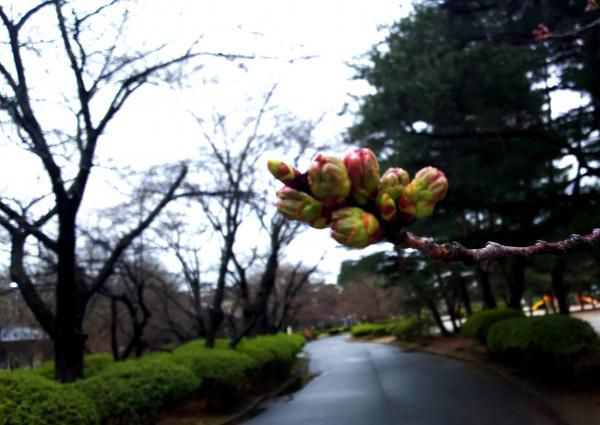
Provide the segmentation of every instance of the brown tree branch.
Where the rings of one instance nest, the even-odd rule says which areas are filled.
[[[511,257],[528,257],[541,254],[563,255],[568,253],[590,249],[596,245],[600,244],[600,227],[591,233],[583,236],[574,234],[565,240],[556,242],[538,241],[531,246],[521,247],[506,246],[493,242],[488,242],[484,248],[470,249],[456,242],[438,244],[430,238],[418,236],[410,232],[402,232],[391,241],[402,248],[409,248],[417,250],[427,257],[448,262],[460,261],[466,264],[470,264],[486,260]]]
[[[161,200],[148,215],[145,219],[138,224],[135,228],[121,238],[114,248],[109,258],[107,259],[102,268],[98,273],[87,293],[88,298],[90,297],[102,287],[111,275],[114,268],[121,255],[125,250],[133,241],[137,237],[149,226],[167,204],[172,201],[176,190],[178,189],[187,174],[188,170],[186,166],[183,166],[179,174]]]

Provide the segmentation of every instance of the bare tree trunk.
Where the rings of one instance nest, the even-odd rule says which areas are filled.
[[[76,207],[69,204],[60,206],[59,215],[58,259],[56,294],[56,326],[54,358],[55,364],[55,378],[61,382],[71,382],[83,376],[83,367],[84,349],[86,337],[83,331],[83,312],[85,308],[85,303],[80,295],[80,287],[77,281],[75,248],[76,232],[75,218],[76,214]]]
[[[522,309],[521,301],[525,290],[525,281],[526,260],[523,258],[517,258],[512,266],[508,277],[508,281],[510,292],[509,294],[508,307],[521,311]]]
[[[478,283],[481,291],[483,303],[485,308],[489,309],[493,309],[497,307],[497,303],[493,293],[489,277],[490,272],[486,270],[478,263],[476,267],[477,279]]]
[[[118,362],[119,359],[118,334],[117,336],[118,329],[117,327],[118,319],[117,300],[113,297],[110,298],[111,314],[111,322],[110,326],[111,336],[111,348],[113,359]]]
[[[455,281],[459,288],[460,296],[466,312],[467,317],[472,315],[472,310],[470,298],[468,288],[465,279],[461,275],[459,271],[453,270],[452,277]]]

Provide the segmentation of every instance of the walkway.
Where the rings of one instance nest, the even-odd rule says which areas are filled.
[[[244,423],[244,425],[548,425],[555,423],[546,416],[543,407],[517,389],[466,364],[441,357],[419,353],[406,353],[393,346],[368,343],[348,343],[343,336],[321,340],[307,345],[306,349],[311,359],[311,371],[319,375],[296,394],[275,401],[256,417]]]

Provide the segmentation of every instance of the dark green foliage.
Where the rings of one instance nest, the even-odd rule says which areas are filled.
[[[394,321],[383,323],[366,323],[353,326],[351,332],[353,337],[373,337],[391,335],[395,336],[398,340],[409,340],[414,339],[428,335],[428,325],[425,320],[417,319],[405,319],[403,320]]]
[[[68,386],[52,382],[32,372],[0,372],[0,425],[95,425],[99,423],[99,418],[92,401],[79,392]]]
[[[412,318],[414,319],[408,319],[397,322],[393,328],[391,328],[391,333],[399,340],[409,341],[423,337],[429,335],[429,329],[430,325],[427,320],[418,319]]]
[[[192,350],[188,349],[171,354],[169,358],[176,363],[184,366],[190,369],[202,382],[202,387],[232,389],[240,384],[248,371],[255,367],[256,361],[248,355],[234,350],[217,348],[213,349],[203,349]]]
[[[182,352],[190,350],[195,351],[201,349],[205,349],[205,340],[201,339],[193,340],[185,343],[177,347],[173,352]],[[228,348],[229,343],[229,339],[220,338],[215,339],[215,348],[223,349]]]
[[[115,363],[94,376],[74,383],[73,387],[85,394],[95,403],[97,411],[103,420],[112,417],[126,418],[127,423],[150,423],[157,418],[162,408],[170,403],[184,398],[200,388],[201,380],[194,375],[190,369],[160,358],[151,357],[143,360],[132,360]]]
[[[284,369],[290,366],[296,358],[296,354],[301,350],[304,343],[304,338],[296,334],[291,335],[283,334],[260,336],[253,338],[244,340],[237,346],[236,350],[249,356],[255,360],[257,367],[262,368]]]
[[[202,388],[212,395],[219,390],[228,391],[238,386],[250,372],[257,379],[266,378],[265,372],[289,367],[304,344],[304,338],[300,335],[285,335],[281,334],[244,340],[236,351],[228,349],[226,340],[219,340],[215,349],[205,349],[203,341],[194,341],[181,346],[172,353],[155,353],[136,360],[113,362],[110,356],[103,354],[87,356],[85,362],[86,378],[71,384],[62,385],[49,380],[53,375],[53,364],[49,363],[35,370],[20,372],[0,372],[0,425],[91,425],[109,421],[122,424],[155,424],[164,406],[189,397]]]
[[[483,310],[474,314],[466,321],[462,327],[461,332],[464,336],[477,339],[480,343],[485,343],[489,329],[494,324],[500,321],[522,316],[522,312],[513,309],[503,308],[497,308],[499,309]]]
[[[580,355],[596,351],[600,348],[600,340],[590,324],[581,320],[561,315],[555,315],[531,318],[519,318],[502,321],[492,326],[488,334],[487,341],[488,349],[496,356],[504,360],[520,366],[524,366],[537,370],[546,369],[546,372],[558,372],[570,369],[575,359]]]
[[[351,326],[341,326],[337,327],[331,328],[325,331],[326,335],[333,336],[348,332],[351,330]]]
[[[84,377],[88,378],[93,376],[113,363],[113,359],[111,355],[106,353],[99,353],[95,354],[91,354],[84,357]],[[34,372],[48,379],[54,379],[54,363],[50,361],[45,363],[38,368],[34,369]]]
[[[362,324],[354,325],[351,330],[352,336],[357,337],[373,336],[377,336],[390,335],[387,331],[389,324],[387,323],[364,323]]]

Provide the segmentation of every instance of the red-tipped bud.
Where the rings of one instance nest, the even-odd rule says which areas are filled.
[[[308,174],[308,178],[309,186],[314,196],[321,201],[327,206],[333,206],[345,200],[349,194],[351,185],[346,168],[341,160],[335,157],[318,154],[311,165]]]
[[[346,246],[356,248],[363,248],[382,239],[382,234],[379,223],[376,217],[356,207],[346,207],[333,212],[331,226],[331,236],[340,243]]]
[[[322,203],[305,193],[285,186],[276,193],[280,200],[280,201],[277,205],[278,210],[287,218],[291,220],[295,220],[310,223],[318,220],[321,218],[322,208]]]
[[[380,180],[379,193],[383,192],[389,194],[394,201],[397,201],[406,186],[409,184],[410,180],[408,172],[401,168],[390,168],[385,171]]]
[[[271,174],[278,180],[284,183],[288,183],[293,181],[297,177],[301,174],[298,170],[279,160],[268,160],[267,166]]]
[[[395,219],[397,210],[396,203],[392,197],[389,193],[380,191],[377,196],[376,200],[376,204],[380,214],[383,219],[387,221],[391,221]]]
[[[357,203],[363,205],[376,196],[379,185],[380,172],[379,165],[374,153],[369,149],[353,149],[345,155],[343,161],[351,181],[351,195]]]
[[[444,198],[448,189],[448,182],[443,172],[433,167],[425,167],[418,172],[413,180],[405,188],[398,202],[398,210],[411,217],[418,219],[431,215],[436,204]]]

